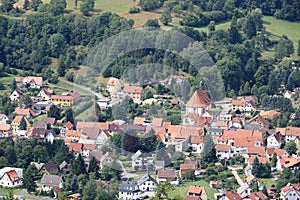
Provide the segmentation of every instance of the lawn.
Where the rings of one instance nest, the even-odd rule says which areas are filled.
[[[128,0],[95,0],[95,9],[97,9],[103,11],[107,11],[114,12],[119,14],[123,13],[128,12],[131,7],[137,6],[138,1]],[[67,0],[67,9],[74,9],[75,7],[75,0]],[[80,1],[78,1],[78,5],[77,7],[79,11],[80,5]]]
[[[4,188],[0,188],[0,196],[4,196],[8,195],[9,191],[9,189]],[[13,189],[12,192],[13,190],[13,194],[19,194],[21,191],[18,189]]]
[[[262,188],[265,184],[267,188],[271,187],[273,185],[277,186],[276,185],[276,181],[272,179],[268,178],[261,178],[259,179],[260,183],[260,185]]]
[[[278,38],[285,34],[286,35],[287,35],[290,40],[293,41],[295,50],[297,50],[298,45],[298,41],[300,38],[300,23],[295,22],[291,22],[283,20],[279,20],[274,17],[268,16],[264,16],[263,19],[263,23],[266,28],[266,32],[267,31],[273,34],[275,37],[271,38],[274,39],[276,37]]]
[[[175,190],[169,192],[169,195],[171,198],[177,196],[182,198],[180,199],[184,199],[188,191],[189,186],[195,186],[195,185],[204,187],[208,197],[208,199],[214,199],[214,194],[218,192],[217,191],[209,186],[209,184],[203,180],[196,180],[198,181],[189,182],[185,182],[183,186],[175,187]]]
[[[82,121],[87,121],[85,120],[89,119],[89,117],[95,116],[94,106],[93,105],[91,106],[87,109],[85,110],[74,118],[77,120]]]
[[[64,80],[59,80],[59,82],[54,86],[57,86],[61,88],[63,88],[70,91],[74,91],[80,93],[82,95],[90,95],[92,94],[88,91],[78,87],[71,82]],[[54,91],[56,91],[58,90],[54,88]],[[66,90],[65,92],[67,92]]]

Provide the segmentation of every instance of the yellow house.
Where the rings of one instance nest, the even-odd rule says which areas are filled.
[[[62,95],[52,95],[51,98],[51,102],[55,104],[56,105],[61,104],[59,105],[66,106],[70,106],[74,104],[74,100],[72,96]]]
[[[15,117],[11,124],[11,127],[14,133],[18,131],[19,131],[20,122],[21,122],[23,116],[18,115],[18,116]],[[27,125],[27,129],[31,128],[30,127],[30,124],[27,119],[28,118],[24,117],[25,120]]]

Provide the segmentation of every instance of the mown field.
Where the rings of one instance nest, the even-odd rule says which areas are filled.
[[[181,199],[184,199],[188,191],[188,188],[191,186],[199,186],[204,187],[208,197],[208,199],[214,199],[214,194],[218,192],[217,191],[209,186],[209,184],[203,180],[195,180],[197,181],[189,182],[185,182],[184,185],[179,187],[175,187],[175,190],[170,191],[169,193],[169,197],[173,198],[176,197],[181,197]]]

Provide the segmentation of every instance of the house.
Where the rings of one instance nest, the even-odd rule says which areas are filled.
[[[277,159],[279,159],[283,157],[287,157],[290,155],[285,151],[287,150],[276,148],[268,148],[266,152],[267,152],[267,156],[270,160],[271,159],[273,154],[274,152],[277,156]]]
[[[231,103],[231,110],[236,113],[240,113],[239,114],[243,112],[244,111],[245,103],[247,103],[243,100],[232,100]]]
[[[110,152],[106,152],[102,157],[101,155],[100,164],[101,170],[104,166],[105,165],[106,165],[114,161],[113,160],[113,159],[109,153]]]
[[[231,191],[227,191],[223,197],[219,198],[219,200],[242,200],[241,196],[236,192],[238,191],[232,190]]]
[[[256,104],[252,101],[248,101],[248,102],[246,101],[244,109],[244,114],[246,118],[250,118],[252,115],[253,114],[256,112]]]
[[[16,116],[12,122],[11,125],[11,127],[14,133],[18,132],[19,131],[19,127],[22,119],[24,117],[20,116]],[[24,121],[25,119],[27,125],[27,129],[31,128],[30,127],[30,124],[27,119],[28,118],[24,118]]]
[[[150,167],[148,166],[153,164],[153,158],[151,156],[147,156],[143,155],[143,154],[139,149],[134,155],[133,154],[131,158],[132,162],[132,169],[136,170],[147,169]]]
[[[282,138],[278,133],[275,133],[271,134],[271,135],[267,137],[267,148],[276,148],[280,149],[283,144]]]
[[[231,149],[229,145],[223,144],[218,144],[214,147],[216,148],[216,153],[217,157],[219,157],[221,159],[229,159],[231,156],[230,151],[231,153]]]
[[[206,192],[204,187],[196,186],[190,186],[189,188],[185,199],[195,199],[196,196],[198,200],[206,200],[208,199],[207,196]],[[192,197],[194,198],[191,198]]]
[[[44,140],[52,144],[56,136],[55,130],[51,129],[50,130],[46,129],[31,128],[27,130],[25,134],[27,138],[36,138],[40,140]]]
[[[6,124],[7,120],[9,120],[9,119],[6,115],[2,114],[0,114],[0,124]]]
[[[117,78],[112,77],[110,78],[109,79],[107,83],[106,89],[110,92],[111,95],[119,91],[121,91],[122,85],[119,79]]]
[[[66,135],[65,133],[66,138],[69,138],[73,140],[71,141],[78,141],[80,139],[82,132],[77,130],[66,130]]]
[[[56,105],[67,106],[72,106],[74,104],[74,100],[72,96],[66,95],[52,95],[50,101]]]
[[[280,197],[280,199],[285,200],[295,200],[300,199],[300,184],[292,184],[288,183],[285,187],[281,188]]]
[[[186,105],[186,114],[192,113],[190,114],[197,114],[198,116],[202,116],[211,109],[211,101],[206,92],[200,88],[199,89],[195,91],[191,98],[189,100]]]
[[[259,192],[252,193],[243,198],[245,200],[267,200],[268,198],[263,192],[259,191]]]
[[[17,108],[16,108],[14,112],[16,115],[25,116],[23,117],[30,118],[31,116],[35,117],[36,116],[36,112],[35,114],[31,109],[27,108],[29,109]]]
[[[91,151],[97,150],[96,149],[96,145],[94,144],[83,144],[83,148],[81,154],[83,157],[89,157]]]
[[[71,168],[70,164],[69,164],[65,161],[63,161],[59,166],[59,171],[63,174],[70,174],[71,170]]]
[[[278,160],[276,164],[276,167],[278,171],[282,171],[284,168],[288,168],[292,171],[298,170],[300,167],[300,159],[294,158],[296,157],[289,156],[287,157],[283,157]]]
[[[243,125],[244,127],[244,122],[242,118],[236,117],[234,117],[231,122],[231,127],[237,128],[238,129],[242,129]]]
[[[51,162],[47,163],[46,162],[43,166],[43,169],[44,167],[46,173],[49,174],[54,174],[58,172],[59,170],[55,163]]]
[[[157,183],[159,184],[163,183],[167,181],[171,181],[169,182],[174,185],[178,185],[179,183],[176,173],[175,169],[169,168],[161,168],[163,169],[158,169],[157,172]]]
[[[288,142],[292,140],[300,139],[300,127],[287,127],[285,130],[285,141]]]
[[[137,183],[135,182],[131,182],[123,181],[120,183],[119,192],[119,199],[126,199],[135,200],[140,198],[140,195],[141,193]]]
[[[125,95],[130,97],[131,98],[132,98],[135,103],[141,103],[143,100],[143,89],[142,87],[138,87],[129,85],[125,85],[124,89],[123,90],[123,91]]]
[[[0,186],[3,187],[11,188],[18,187],[22,185],[22,177],[20,177],[16,171],[12,169],[12,170],[4,172],[0,177]]]
[[[286,91],[284,95],[285,98],[289,99],[293,98],[292,97],[295,93],[291,91]]]
[[[190,169],[194,175],[195,173],[196,168],[195,164],[180,164],[180,177],[183,178],[184,178],[185,175]]]
[[[70,200],[79,200],[81,198],[81,194],[79,193],[76,193],[69,195],[68,198]]]
[[[5,137],[9,137],[11,134],[11,125],[9,124],[0,124],[0,138]]]
[[[46,88],[42,88],[39,93],[38,93],[36,97],[41,101],[44,101],[49,102],[51,99],[51,95],[55,94],[54,93],[53,91]]]
[[[57,175],[53,175],[43,174],[42,178],[41,178],[39,190],[43,191],[48,192],[51,190],[52,190],[56,187],[60,188],[60,190],[63,186],[63,182],[62,177]]]
[[[255,176],[251,174],[250,176],[247,176],[246,181],[247,184],[248,182],[248,185],[252,185],[253,183],[258,182],[259,184],[258,180],[259,182],[259,179],[255,177]]]
[[[216,189],[222,187],[222,182],[220,181],[210,181],[209,185],[211,186],[209,187]]]
[[[192,153],[196,155],[200,155],[204,147],[203,138],[203,136],[191,136],[190,139],[189,146],[191,147],[192,151]]]
[[[153,197],[155,196],[156,188],[157,183],[155,179],[147,173],[148,174],[146,174],[141,178],[137,181],[137,186],[138,184],[139,190],[144,194],[142,195],[147,195],[149,197]]]
[[[250,124],[254,124],[254,125],[256,124],[262,126],[260,127],[268,128],[270,127],[270,123],[260,115],[256,115],[256,116],[252,118],[247,122]]]
[[[20,88],[16,88],[11,94],[10,97],[9,97],[12,102],[16,101],[20,101],[19,100],[23,95],[23,93],[21,89]]]
[[[83,144],[81,143],[77,143],[71,142],[69,146],[69,152],[73,152],[76,157],[81,153],[83,148]]]
[[[244,183],[237,189],[237,193],[243,198],[250,194],[252,192],[252,188],[248,185],[250,184]]]
[[[66,131],[69,130],[73,130],[74,126],[69,120],[60,130],[60,132],[61,136],[65,137]]]
[[[201,165],[200,160],[194,159],[190,157],[186,157],[184,161],[184,164],[191,164],[195,165],[195,173],[193,174],[197,175],[200,175]]]
[[[14,80],[22,80],[22,84],[28,88],[34,89],[38,89],[42,88],[43,84],[43,78],[41,77],[28,76],[26,77],[18,77]],[[17,83],[18,85],[18,82]]]
[[[272,118],[276,115],[279,115],[280,113],[280,112],[273,110],[269,110],[267,111],[263,111],[259,113],[263,118],[268,119],[274,119]]]

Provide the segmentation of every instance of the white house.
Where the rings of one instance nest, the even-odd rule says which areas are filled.
[[[222,159],[226,159],[224,158],[229,159],[231,157],[230,150],[231,152],[230,146],[225,144],[218,144],[214,147],[216,148],[216,153],[217,157],[221,158]]]
[[[10,99],[12,102],[20,100],[18,99],[23,96],[23,93],[21,89],[17,88],[11,93],[10,98]]]
[[[256,106],[254,102],[252,101],[247,102],[245,104],[244,111],[245,117],[251,117],[253,113],[254,114],[256,111]]]
[[[280,195],[280,199],[287,200],[299,200],[300,198],[300,184],[289,184],[291,183],[287,184],[288,185],[282,188],[281,189]]]
[[[45,88],[42,88],[39,93],[38,93],[36,97],[38,97],[41,101],[45,101],[49,102],[51,100],[51,96],[53,93],[53,91],[51,91]]]
[[[280,148],[282,144],[282,141],[278,134],[275,133],[267,137],[267,148]]]
[[[192,136],[190,140],[189,145],[191,147],[193,155],[194,154],[200,155],[204,147],[203,138],[204,137],[198,136]]]
[[[153,158],[149,156],[144,156],[140,150],[139,150],[131,157],[132,161],[132,167],[134,170],[147,169],[148,166],[153,164]]]
[[[126,199],[135,200],[140,198],[140,190],[136,182],[132,182],[122,181],[120,185],[119,192],[119,199]]]
[[[8,119],[8,117],[6,115],[2,114],[0,114],[0,124],[6,124],[6,122]]]
[[[287,127],[285,130],[285,141],[288,142],[293,140],[300,139],[300,128],[298,127]]]
[[[0,178],[0,186],[3,187],[11,188],[18,187],[22,185],[22,181],[21,178],[15,170],[12,170],[8,171],[4,172],[4,173]]]
[[[28,77],[24,77],[23,80],[23,85],[24,85],[32,89],[38,89],[42,88],[43,84],[43,79],[42,77],[26,76]]]
[[[195,91],[193,95],[187,103],[186,106],[186,114],[192,113],[190,114],[196,114],[200,116],[203,116],[206,112],[210,110],[211,106],[211,101],[205,91],[200,88],[199,89]]]
[[[155,179],[148,174],[145,174],[142,178],[137,181],[137,184],[140,190],[143,194],[148,196],[149,197],[153,197],[155,195],[157,182],[156,181]]]

